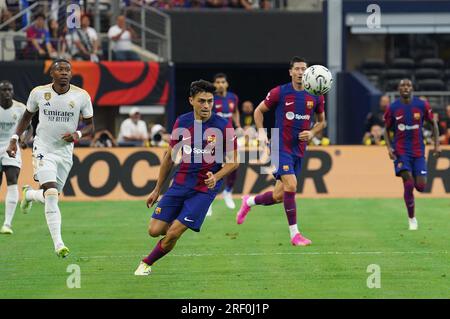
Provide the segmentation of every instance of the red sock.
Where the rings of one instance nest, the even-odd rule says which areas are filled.
[[[151,265],[158,260],[168,253],[163,250],[161,244],[161,243],[162,238],[157,244],[151,253],[145,258],[143,260],[146,264]]]
[[[414,218],[415,212],[414,213],[415,208],[415,204],[413,190],[414,192],[414,182],[411,180],[407,180],[405,181],[404,182],[404,198],[405,204],[407,208],[409,218]]]
[[[295,199],[296,192],[286,192],[285,190],[284,195],[284,206],[289,225],[293,225],[297,224],[296,204]]]
[[[269,191],[262,194],[256,196],[254,200],[256,205],[264,205],[266,206],[273,205],[275,202],[273,198],[273,192],[271,191]]]

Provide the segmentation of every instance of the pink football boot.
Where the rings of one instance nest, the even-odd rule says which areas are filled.
[[[312,241],[303,236],[299,233],[297,233],[291,240],[292,245],[297,246],[306,246],[312,244]]]
[[[236,218],[237,224],[241,224],[244,222],[247,215],[251,209],[252,208],[248,205],[247,204],[247,200],[250,196],[248,195],[246,195],[242,197],[242,203],[240,208],[237,214]]]

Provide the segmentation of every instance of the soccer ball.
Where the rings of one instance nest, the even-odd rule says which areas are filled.
[[[314,65],[307,68],[303,76],[304,87],[307,92],[311,94],[319,96],[324,94],[328,92],[331,88],[333,81],[332,75],[330,71],[325,67],[321,65]]]

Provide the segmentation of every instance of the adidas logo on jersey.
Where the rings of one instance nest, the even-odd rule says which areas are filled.
[[[48,102],[47,102],[43,105],[46,106],[51,107],[50,103]]]

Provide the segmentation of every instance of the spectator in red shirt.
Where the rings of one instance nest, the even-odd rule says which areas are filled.
[[[27,48],[26,46],[25,51],[25,57],[28,59],[46,59],[50,57],[57,57],[57,52],[53,47],[50,41],[50,35],[49,31],[45,27],[45,15],[39,12],[35,17],[35,23],[27,29],[26,33],[28,42]]]

